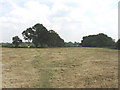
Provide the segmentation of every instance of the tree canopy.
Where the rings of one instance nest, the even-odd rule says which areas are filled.
[[[16,46],[14,47],[18,47],[21,42],[22,44],[22,40],[17,36],[15,36],[12,38],[13,42],[12,43]]]
[[[37,24],[32,27],[28,28],[22,32],[22,34],[25,40],[27,40],[32,41],[32,42],[35,46],[36,47],[42,47],[46,46],[51,47],[60,47],[64,46],[64,40],[60,38],[60,37],[54,30],[50,30],[48,31],[43,25],[38,23],[39,24]]]
[[[114,40],[110,37],[109,37],[106,35],[102,33],[95,35],[91,35],[83,37],[83,40],[81,42],[82,46],[85,47],[113,47],[115,44]]]

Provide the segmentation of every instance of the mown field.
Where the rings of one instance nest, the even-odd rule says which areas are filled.
[[[27,48],[2,48],[2,60],[3,66],[2,87],[5,88],[55,88],[117,88],[118,86],[118,51],[116,50],[111,49],[95,48],[91,48],[79,47],[77,48]]]

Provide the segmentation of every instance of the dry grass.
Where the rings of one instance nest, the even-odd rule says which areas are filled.
[[[33,87],[40,88],[90,88],[117,88],[118,86],[118,52],[119,51],[110,49],[94,48],[50,48],[36,49],[28,48],[30,49],[24,48],[15,48],[17,49],[11,48],[4,48],[2,49],[3,53],[3,57],[2,55],[3,61],[3,79],[2,84],[3,82],[3,88],[17,88],[21,87],[28,88],[35,88]]]

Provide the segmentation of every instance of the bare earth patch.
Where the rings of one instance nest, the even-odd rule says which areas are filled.
[[[31,48],[3,48],[2,51],[3,51],[2,55],[3,69],[3,79],[2,83],[3,83],[2,87],[5,88],[21,88],[19,87],[28,88],[35,88],[33,87],[40,88],[117,88],[118,86],[118,52],[119,51],[110,49],[94,48],[37,48],[39,49]]]

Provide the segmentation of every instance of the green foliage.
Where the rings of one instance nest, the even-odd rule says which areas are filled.
[[[64,40],[60,38],[60,37],[55,31],[51,30],[48,31],[43,25],[38,23],[39,24],[34,25],[34,26],[27,29],[22,32],[22,34],[25,40],[27,40],[32,41],[32,42],[35,46],[36,47],[60,47],[64,46]]]
[[[120,38],[116,43],[116,47],[119,51],[120,49]]]
[[[17,36],[16,36],[12,38],[13,42],[12,42],[16,48],[18,47],[21,42],[22,44],[22,40]]]
[[[15,46],[11,43],[2,43],[2,47],[14,48],[13,47]]]
[[[65,47],[76,47],[80,46],[80,43],[78,42],[73,42],[75,43],[71,42],[65,42]]]
[[[22,48],[35,48],[35,45],[30,42],[24,42],[20,44],[19,47]]]
[[[111,37],[109,37],[106,35],[102,33],[95,35],[91,35],[83,37],[83,40],[81,42],[83,43],[81,43],[83,47],[114,47],[115,45],[115,43]]]
[[[47,31],[49,32],[48,38],[48,42],[47,43],[49,47],[60,47],[64,46],[64,40],[60,38],[60,37],[55,31],[51,30]]]

